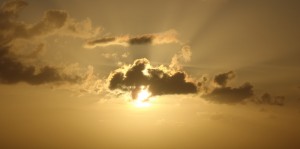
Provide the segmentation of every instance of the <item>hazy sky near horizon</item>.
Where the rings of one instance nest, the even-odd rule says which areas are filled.
[[[126,1],[118,0],[53,0],[49,1],[29,0],[6,1],[0,0],[0,133],[0,148],[138,148],[203,148],[207,149],[212,148],[265,148],[299,148],[300,127],[300,61],[299,57],[300,53],[300,2],[292,0],[253,1],[231,0],[168,0],[160,1],[130,0]],[[135,98],[143,88],[140,86],[145,86],[152,96],[148,107],[138,107],[134,104]]]

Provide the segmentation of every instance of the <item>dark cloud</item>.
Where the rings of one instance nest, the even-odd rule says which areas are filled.
[[[235,75],[233,71],[228,71],[230,72],[223,73],[215,76],[214,78],[214,82],[218,85],[223,87],[227,86],[228,81],[229,81],[235,77]]]
[[[65,73],[63,68],[59,68],[54,66],[48,65],[36,64],[30,63],[30,64],[23,62],[27,59],[37,59],[39,54],[44,48],[44,44],[37,43],[33,43],[32,39],[38,37],[45,37],[58,31],[65,32],[64,28],[73,25],[73,27],[79,27],[88,24],[88,22],[80,23],[81,22],[76,22],[70,18],[67,12],[60,10],[49,10],[45,12],[43,18],[39,21],[33,24],[27,24],[17,19],[19,14],[23,7],[28,5],[25,1],[19,0],[11,1],[5,2],[1,5],[0,10],[0,79],[0,83],[5,84],[13,84],[21,82],[24,82],[35,85],[49,83],[67,82],[72,83],[82,81],[83,78],[76,74]],[[25,43],[31,43],[38,46],[32,50],[31,54],[27,55],[20,55],[15,53],[15,48],[20,48],[23,46],[17,45],[17,39],[23,39]],[[82,33],[81,31],[76,33]],[[75,33],[71,34],[75,36]]]
[[[19,39],[27,39],[52,35],[56,33],[57,34],[65,35],[75,37],[86,38],[91,37],[99,33],[99,28],[92,29],[91,23],[89,19],[79,22],[70,17],[66,11],[60,10],[49,10],[44,12],[43,18],[39,21],[32,24],[28,24],[17,19],[20,12],[24,7],[28,5],[25,1],[19,0],[11,1],[5,2],[1,5],[0,10],[0,44],[5,44],[9,43],[14,40]]]
[[[236,88],[230,87],[222,87],[213,89],[209,94],[202,96],[207,100],[219,103],[233,104],[234,103],[240,103],[253,96],[254,95],[253,91],[253,87],[251,84],[247,83],[245,83],[245,84],[241,86]]]
[[[203,93],[203,96],[206,100],[218,103],[231,104],[250,102],[258,104],[276,105],[280,106],[284,105],[285,96],[278,96],[272,97],[269,93],[265,93],[260,97],[258,97],[254,94],[253,87],[254,86],[249,83],[245,83],[242,85],[238,87],[232,87],[228,86],[228,81],[229,81],[235,77],[235,73],[233,71],[229,71],[229,72],[219,74],[214,77],[213,82],[219,86],[215,87],[209,87],[205,86],[205,81],[198,84],[199,87]]]
[[[219,74],[214,77],[213,82],[218,85],[218,86],[211,89],[211,91],[207,91],[209,90],[205,87],[205,94],[202,96],[206,99],[213,102],[230,104],[239,103],[243,102],[254,95],[253,90],[253,86],[249,83],[245,83],[242,85],[238,87],[231,87],[227,86],[228,82],[229,81],[235,77],[235,75],[233,71],[229,71],[229,72]]]
[[[131,91],[134,99],[137,92],[140,90],[141,86],[146,86],[153,96],[159,95],[174,94],[182,94],[197,93],[197,87],[195,83],[187,81],[187,75],[183,72],[178,71],[176,72],[171,72],[166,69],[168,68],[156,67],[158,68],[152,67],[147,59],[138,59],[130,67],[125,70],[116,72],[112,74],[109,80],[109,90],[115,90],[117,89],[125,91]]]
[[[152,35],[140,35],[142,36],[132,37],[127,36],[113,37],[106,37],[94,40],[88,41],[85,46],[87,48],[93,48],[98,46],[103,47],[104,47],[112,45],[119,45],[124,46],[135,45],[139,45],[152,44],[155,37]]]
[[[41,84],[59,82],[65,82],[74,83],[78,82],[82,80],[82,78],[76,75],[67,75],[61,72],[62,71],[58,68],[50,66],[43,66],[39,67],[33,66],[28,66],[24,64],[19,60],[11,55],[10,54],[8,50],[10,48],[6,47],[0,47],[0,83],[5,84],[13,84],[21,82],[25,82],[33,85],[37,85]]]
[[[22,0],[16,0],[14,1],[10,1],[4,2],[1,6],[1,11],[2,15],[4,14],[12,16],[14,16],[24,7],[28,5],[28,3]]]
[[[170,30],[168,31],[159,33],[147,34],[136,36],[131,36],[127,35],[121,36],[112,37],[108,37],[92,40],[87,42],[85,46],[87,48],[94,48],[100,46],[100,47],[104,47],[114,45],[128,46],[133,45],[141,45],[150,44],[155,45],[173,43],[178,43],[177,35],[176,31],[172,30]]]
[[[35,24],[31,25],[27,24],[17,21],[16,20],[15,16],[11,14],[6,12],[2,9],[1,11],[0,9],[0,16],[3,18],[0,18],[0,25],[2,29],[1,28],[0,35],[1,43],[5,42],[9,42],[16,39],[26,39],[33,38],[41,36],[44,36],[53,33],[59,29],[60,29],[66,24],[68,15],[65,11],[56,10],[52,10],[46,11],[44,16],[43,19]]]
[[[134,37],[129,39],[128,43],[131,45],[135,45],[146,44],[151,44],[154,38],[154,36],[152,35],[143,35],[145,36]]]
[[[86,44],[92,45],[97,44],[103,44],[111,42],[113,42],[117,39],[114,37],[106,37],[104,38],[98,39],[96,40],[90,41]]]
[[[32,37],[44,35],[55,32],[57,30],[62,28],[67,22],[68,17],[69,17],[67,12],[66,11],[58,10],[49,10],[45,12],[43,19],[27,30],[27,36],[24,37]]]

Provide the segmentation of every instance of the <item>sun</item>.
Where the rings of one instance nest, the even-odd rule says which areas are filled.
[[[142,101],[144,101],[148,99],[151,95],[152,94],[148,91],[149,90],[143,89],[138,93],[137,100]]]
[[[147,91],[149,90],[144,87],[141,87],[141,89],[137,95],[137,99],[134,102],[135,106],[141,108],[147,107],[151,106],[151,103],[150,105],[149,100],[151,96],[151,92]]]

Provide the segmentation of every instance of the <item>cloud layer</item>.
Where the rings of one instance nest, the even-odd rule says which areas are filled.
[[[175,94],[196,94],[203,91],[203,97],[209,101],[230,104],[244,102],[254,96],[253,86],[249,83],[245,83],[240,86],[234,87],[228,86],[228,82],[235,78],[235,73],[232,71],[216,75],[213,79],[213,83],[205,87],[206,77],[204,82],[200,82],[192,81],[183,70],[182,63],[190,61],[192,56],[191,47],[187,45],[183,45],[177,38],[177,32],[173,30],[169,30],[165,32],[139,35],[125,35],[113,37],[95,38],[99,33],[100,28],[93,28],[91,22],[88,18],[82,21],[78,21],[71,17],[66,11],[60,10],[51,10],[45,11],[42,18],[35,23],[29,24],[18,20],[21,10],[29,4],[22,0],[4,2],[0,7],[0,83],[5,84],[13,84],[21,82],[25,82],[34,85],[50,83],[74,83],[81,87],[81,92],[87,92],[89,93],[102,91],[103,82],[94,75],[94,71],[91,65],[87,74],[73,73],[67,72],[61,67],[40,63],[28,63],[29,60],[35,59],[39,59],[39,55],[45,50],[45,44],[41,43],[42,40],[52,35],[59,35],[68,36],[85,39],[95,39],[85,43],[86,48],[106,47],[113,45],[127,46],[138,45],[156,45],[174,43],[178,43],[182,46],[181,50],[174,55],[168,67],[163,66],[153,67],[147,59],[136,59],[133,64],[125,66],[111,73],[108,80],[108,90],[118,90],[131,92],[134,99],[143,86],[147,88],[152,94],[152,96]],[[278,96],[272,97],[270,94],[266,93],[260,97],[249,101],[256,103],[274,105],[284,105],[284,96]],[[26,44],[32,45],[31,52],[27,52],[27,55],[23,55],[15,51],[28,51],[24,48]],[[115,54],[104,54],[105,57],[110,58],[117,57]],[[127,58],[126,54],[121,57]]]

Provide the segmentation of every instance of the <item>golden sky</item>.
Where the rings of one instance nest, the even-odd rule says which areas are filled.
[[[239,0],[167,0],[157,1],[135,0],[71,0],[53,0],[49,1],[31,0],[0,0],[0,148],[6,149],[22,148],[77,149],[125,149],[129,148],[156,149],[215,149],[219,148],[230,149],[265,149],[300,148],[300,77],[300,41],[300,2],[291,0],[262,1],[258,0],[247,1]]]

